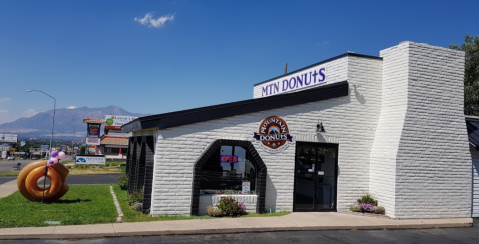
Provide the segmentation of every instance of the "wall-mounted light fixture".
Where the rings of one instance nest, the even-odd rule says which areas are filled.
[[[316,133],[324,133],[326,132],[323,126],[322,121],[320,123],[320,120],[318,120],[317,129],[316,128]]]

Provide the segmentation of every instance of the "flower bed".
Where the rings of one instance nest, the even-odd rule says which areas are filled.
[[[350,206],[350,211],[354,212],[371,213],[376,214],[380,214],[384,215],[385,213],[385,208],[380,206],[378,206],[378,201],[373,198],[370,194],[365,194],[358,199],[356,203]]]

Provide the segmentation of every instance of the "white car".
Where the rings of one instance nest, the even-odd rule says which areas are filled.
[[[7,160],[15,160],[15,157],[13,156],[9,156],[8,155]]]

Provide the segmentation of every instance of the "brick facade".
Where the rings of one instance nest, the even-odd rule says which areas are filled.
[[[347,55],[323,64],[326,68],[328,84],[348,80],[350,91],[349,95],[323,101],[313,102],[163,129],[136,130],[132,136],[153,135],[156,139],[150,214],[155,215],[187,215],[191,213],[195,164],[204,152],[217,140],[251,141],[267,168],[265,203],[265,211],[293,210],[295,151],[295,144],[279,154],[271,154],[261,150],[253,139],[253,133],[257,131],[260,122],[265,118],[272,115],[280,116],[288,123],[291,135],[299,142],[339,143],[338,158],[338,180],[337,211],[348,211],[350,206],[361,195],[367,192],[372,193],[386,209],[387,215],[394,218],[470,217],[471,165],[464,119],[462,114],[463,98],[464,53],[428,45],[407,42],[380,52],[381,59],[358,55]],[[317,122],[321,120],[327,133],[321,134],[315,132]],[[258,97],[259,90],[255,87],[254,98]]]

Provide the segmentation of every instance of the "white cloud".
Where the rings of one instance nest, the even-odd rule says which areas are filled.
[[[76,109],[78,107],[74,106],[71,106],[67,107],[67,109]]]
[[[10,101],[10,98],[0,98],[0,102],[6,102]]]
[[[164,27],[165,23],[168,21],[173,21],[174,19],[174,15],[168,15],[162,16],[158,18],[153,18],[153,14],[152,13],[148,13],[142,18],[135,17],[134,20],[135,21],[143,25],[147,25],[150,27],[156,28],[160,28]]]
[[[27,110],[22,112],[23,117],[29,118],[39,113],[34,109],[29,109]]]
[[[0,113],[9,113],[9,110],[1,109],[0,108]]]

